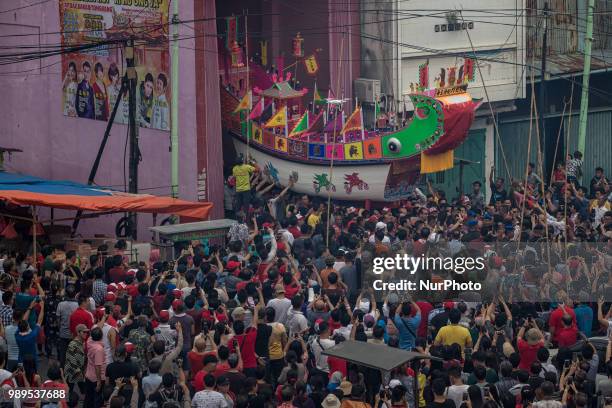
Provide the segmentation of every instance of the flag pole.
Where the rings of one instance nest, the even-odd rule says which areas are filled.
[[[317,86],[316,77],[314,83],[313,101],[312,109],[313,115],[315,112],[316,97],[317,93]]]

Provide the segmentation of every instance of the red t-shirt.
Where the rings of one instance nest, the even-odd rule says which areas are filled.
[[[285,292],[285,296],[289,299],[292,299],[300,290],[300,286],[292,282],[292,283],[288,285],[284,285]]]
[[[192,379],[193,377],[194,379],[198,372],[200,372],[204,366],[203,361],[206,356],[210,354],[215,356],[215,352],[211,352],[202,354],[194,351],[190,351],[186,354],[188,359]]]
[[[417,337],[427,338],[428,318],[429,313],[433,310],[433,306],[429,302],[421,301],[417,301],[416,303],[419,307],[421,311],[421,320],[419,326],[417,330]],[[415,309],[413,315],[417,313]]]
[[[300,229],[296,226],[291,226],[287,228],[287,232],[288,231],[293,235],[294,239],[297,239],[301,237],[301,233]]]
[[[230,367],[228,362],[221,362],[223,363],[218,363],[214,372],[213,371],[213,375],[217,378],[225,374],[229,369],[230,371]]]
[[[130,284],[132,285],[128,285],[126,289],[129,296],[132,296],[134,299],[139,294],[137,285],[135,284]]]
[[[156,295],[154,295],[152,300],[153,302],[153,306],[158,315],[161,310],[162,310],[164,299],[165,301],[166,295],[162,295],[158,294]]]
[[[346,360],[335,357],[328,356],[328,360],[329,372],[329,376],[331,379],[331,376],[334,372],[339,371],[342,373],[343,377],[346,377],[348,372],[347,368],[347,364]]]
[[[519,338],[517,342],[520,358],[520,362],[518,367],[523,370],[529,371],[532,363],[537,359],[537,353],[540,348],[544,346],[544,342],[543,340],[538,343],[534,345],[531,345],[526,341],[521,338]]]
[[[559,347],[569,347],[573,345],[577,342],[577,337],[578,331],[576,327],[564,327],[556,332],[556,336],[557,342]]]
[[[243,363],[244,368],[257,368],[257,362],[255,350],[255,345],[257,334],[257,330],[253,327],[249,327],[244,334],[240,335],[235,335],[234,337],[236,340],[241,352]]]
[[[192,382],[192,385],[195,391],[195,392],[202,391],[205,387],[204,381],[204,377],[209,373],[203,370],[199,370],[201,371],[198,371],[194,378]]]
[[[79,324],[84,324],[90,330],[94,323],[93,315],[90,312],[79,307],[72,313],[69,320],[69,324],[70,330],[73,336],[77,335],[76,334],[76,326]]]
[[[559,331],[563,328],[562,322],[561,322],[563,315],[563,310],[559,307],[553,311],[550,315],[549,320],[549,328],[555,328],[555,332],[553,338],[554,342],[558,340],[558,335]],[[572,318],[572,326],[576,327],[576,316],[574,311],[572,307],[565,306],[566,311]]]
[[[46,380],[41,386],[41,388],[50,389],[56,389],[65,390],[65,394],[66,398],[60,399],[59,403],[62,408],[66,408],[68,407],[67,403],[68,395],[68,387],[64,383],[52,381],[53,380]]]

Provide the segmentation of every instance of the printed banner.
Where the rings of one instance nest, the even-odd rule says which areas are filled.
[[[60,21],[63,49],[99,41],[119,41],[130,38],[135,40],[135,62],[138,80],[136,111],[137,123],[142,127],[164,130],[170,130],[170,79],[168,30],[169,12],[169,0],[150,0],[137,2],[130,0],[59,0]],[[63,114],[67,116],[107,121],[118,98],[126,67],[124,45],[118,42],[105,44],[92,48],[62,54],[63,96]],[[122,98],[115,119],[115,123],[128,124],[129,106],[127,92]]]

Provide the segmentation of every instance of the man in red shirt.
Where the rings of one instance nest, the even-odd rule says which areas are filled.
[[[565,314],[561,319],[562,327],[557,333],[557,342],[559,347],[570,347],[574,345],[577,341],[578,330],[575,323],[572,318],[569,314]]]
[[[112,257],[113,267],[108,272],[109,278],[112,283],[117,283],[125,281],[126,275],[126,271],[123,265],[123,259],[121,255],[116,255]]]
[[[79,307],[70,315],[69,323],[69,327],[71,332],[73,336],[76,336],[76,328],[78,324],[84,324],[89,330],[94,325],[94,319],[92,313],[88,309],[90,305],[89,298],[83,295],[79,295],[78,300]]]
[[[567,303],[562,303],[550,314],[549,321],[549,325],[551,336],[553,342],[558,342],[558,333],[563,327],[562,321],[562,317],[566,314],[572,317],[572,326],[577,326],[576,320],[576,316],[574,310],[571,306],[572,305]]]
[[[540,348],[544,346],[544,337],[537,325],[529,319],[525,323],[518,332],[517,337],[517,344],[520,357],[519,369],[530,371],[531,364],[537,359],[537,353]]]
[[[417,332],[417,336],[423,338],[427,338],[428,324],[428,317],[429,313],[433,310],[433,306],[429,302],[423,301],[418,301],[415,303],[419,306],[421,313],[421,321],[418,327]],[[413,315],[417,313],[415,308]]]
[[[260,296],[260,302],[255,307],[250,327],[245,330],[243,321],[239,320],[235,320],[233,324],[235,344],[238,346],[241,354],[243,365],[243,371],[245,375],[255,377],[257,366],[257,356],[255,350],[255,345],[257,336],[258,316],[259,310],[264,303],[261,290],[257,290]],[[234,341],[231,344],[232,351],[235,352],[234,347]]]

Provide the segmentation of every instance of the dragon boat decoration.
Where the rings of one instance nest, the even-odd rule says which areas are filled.
[[[343,101],[326,99],[327,107],[320,107],[316,103],[307,110],[303,105],[308,93],[307,89],[296,89],[292,86],[290,74],[283,78],[272,74],[265,90],[256,86],[240,95],[223,86],[221,90],[223,129],[232,140],[236,154],[251,158],[280,185],[286,185],[293,179],[292,190],[301,193],[317,195],[343,200],[394,201],[406,197],[411,191],[410,187],[418,174],[444,170],[453,167],[453,150],[466,139],[480,101],[472,99],[467,90],[467,80],[459,80],[444,87],[436,80],[437,88],[417,91],[415,86],[409,96],[413,107],[412,115],[399,130],[389,126],[372,130],[364,129],[362,106],[357,106],[346,120],[339,107]]]

